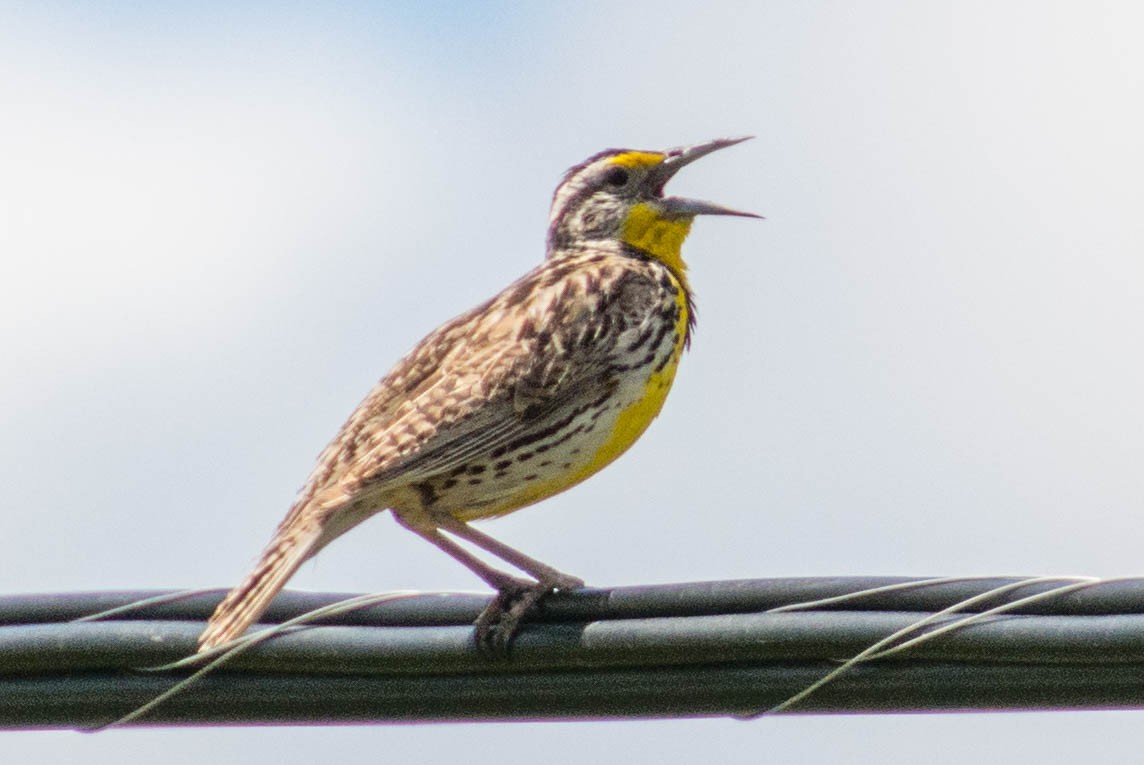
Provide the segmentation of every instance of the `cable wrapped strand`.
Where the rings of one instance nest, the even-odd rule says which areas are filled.
[[[378,596],[376,603],[295,626],[244,648],[129,723],[155,725],[680,717],[685,716],[752,716],[770,711],[786,713],[1109,708],[1144,707],[1144,579],[990,578],[817,578],[730,581],[578,591],[554,596],[518,636],[508,660],[491,661],[475,648],[471,623],[488,602],[486,595],[437,593]],[[222,593],[123,592],[0,597],[0,728],[93,728],[111,723],[169,690],[196,668],[149,670],[193,655],[197,635]],[[351,596],[286,592],[273,603],[260,627],[291,620]]]

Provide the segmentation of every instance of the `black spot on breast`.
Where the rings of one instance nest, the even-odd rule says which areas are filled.
[[[524,462],[530,459],[534,456],[534,452],[522,452],[515,457],[518,462]]]
[[[547,408],[544,404],[529,404],[520,414],[521,419],[527,421],[535,420],[545,412]]]
[[[628,346],[627,351],[632,354],[650,340],[652,333],[652,327],[649,327],[644,331]]]
[[[677,325],[677,321],[665,322],[660,325],[659,330],[656,334],[652,344],[652,349],[658,349],[663,343],[668,334],[674,331]]]
[[[436,491],[433,486],[427,483],[420,483],[412,485],[420,495],[423,505],[428,508],[435,504],[438,498]]]

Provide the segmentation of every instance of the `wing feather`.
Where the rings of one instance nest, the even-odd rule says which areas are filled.
[[[360,495],[363,490],[380,491],[390,482],[414,483],[451,470],[518,439],[548,418],[558,416],[576,403],[591,399],[610,391],[612,351],[642,331],[651,311],[631,296],[654,294],[655,276],[635,267],[631,259],[619,256],[588,271],[576,263],[545,263],[491,300],[431,333],[378,383],[319,458],[319,462],[300,495],[295,508],[315,502],[334,508]]]

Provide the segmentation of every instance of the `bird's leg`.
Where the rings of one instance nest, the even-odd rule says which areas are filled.
[[[497,540],[450,515],[435,519],[438,528],[465,540],[534,577],[539,583],[548,585],[549,589],[570,590],[578,589],[584,586],[583,580],[561,572]]]
[[[536,609],[543,598],[555,590],[574,590],[584,586],[583,580],[561,572],[481,532],[452,516],[436,518],[440,528],[499,558],[534,577],[537,583],[522,589],[518,587],[519,580],[513,580],[509,588],[498,587],[498,595],[481,614],[475,623],[477,644],[481,650],[495,656],[506,656],[511,641],[525,618]]]
[[[532,588],[535,583],[512,576],[489,565],[444,535],[435,527],[422,524],[395,512],[394,514],[399,523],[452,557],[463,565],[492,587],[500,592],[518,592]]]
[[[497,590],[497,594],[475,621],[477,647],[492,656],[504,656],[523,619],[552,591],[577,589],[583,586],[583,581],[559,571],[508,546],[448,515],[422,517],[393,512],[401,524],[455,559]],[[538,581],[532,582],[514,577],[491,566],[441,533],[442,530],[461,538],[533,576]]]

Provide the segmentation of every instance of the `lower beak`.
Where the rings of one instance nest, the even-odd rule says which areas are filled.
[[[738,144],[751,138],[751,136],[727,139],[716,139],[705,143],[671,149],[665,152],[667,158],[653,170],[647,181],[660,193],[664,185],[682,168],[700,158],[718,150]],[[679,215],[727,215],[756,218],[763,217],[756,214],[737,210],[709,202],[675,197],[665,197],[659,202],[666,212]]]

